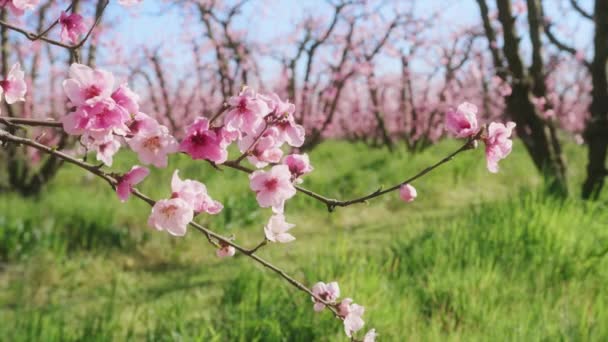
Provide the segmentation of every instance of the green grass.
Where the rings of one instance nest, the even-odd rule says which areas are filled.
[[[492,176],[485,170],[482,150],[469,152],[415,183],[420,196],[414,203],[404,204],[394,193],[362,205],[340,208],[330,215],[321,204],[300,195],[288,202],[286,215],[298,240],[288,245],[269,245],[259,252],[309,286],[318,281],[339,281],[344,296],[349,296],[366,307],[366,328],[376,327],[380,341],[458,340],[489,341],[608,340],[608,257],[608,214],[605,197],[597,203],[586,203],[575,198],[559,200],[543,195],[541,181],[519,144],[512,155],[501,164],[501,173]],[[86,176],[79,170],[67,165],[40,198],[25,200],[12,195],[0,195],[0,339],[10,341],[142,340],[157,341],[346,341],[340,322],[327,313],[314,314],[311,300],[244,256],[219,261],[204,237],[193,231],[180,240],[147,228],[148,206],[133,200],[123,205],[103,182]],[[418,155],[369,149],[364,145],[328,141],[310,155],[316,171],[306,178],[304,185],[332,197],[347,198],[393,184],[441,158],[458,145],[446,141]],[[219,216],[198,219],[221,234],[235,234],[238,243],[251,247],[262,239],[262,228],[271,213],[257,208],[245,175],[229,170],[218,172],[203,163],[194,163],[182,157],[173,159],[168,170],[154,170],[142,189],[156,198],[168,196],[171,169],[179,167],[182,178],[193,178],[206,182],[211,194],[227,207]],[[583,148],[567,144],[572,191],[577,193],[583,170]],[[133,161],[133,155],[122,154],[114,169],[126,170]]]

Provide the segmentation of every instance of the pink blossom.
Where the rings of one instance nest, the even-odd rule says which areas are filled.
[[[19,63],[15,63],[11,68],[5,80],[0,81],[0,97],[4,92],[5,99],[8,104],[12,104],[18,101],[25,101],[25,95],[27,91],[27,87],[26,83],[24,79],[24,72],[22,71]]]
[[[333,303],[340,295],[340,290],[337,282],[331,282],[327,284],[321,282],[317,282],[312,288],[312,293],[318,298],[323,300],[328,303]],[[312,301],[315,303],[313,308],[317,312],[321,311],[325,308],[325,304],[312,297]]]
[[[95,158],[99,161],[102,161],[105,165],[110,166],[113,164],[113,157],[119,150],[121,145],[119,141],[113,137],[114,136],[109,135],[107,140],[101,142],[97,141],[94,145],[97,153]]]
[[[270,128],[260,133],[256,133],[255,135],[248,135],[242,138],[238,143],[240,151],[248,154],[248,161],[257,168],[261,168],[266,166],[270,163],[278,163],[283,155],[283,152],[277,144],[276,136],[278,132],[276,128]],[[263,135],[259,137],[261,133]]]
[[[182,181],[179,176],[179,170],[175,170],[172,177],[171,186],[173,195],[172,197],[180,198],[187,202],[193,209],[195,213],[204,212],[211,214],[217,214],[223,209],[223,205],[219,202],[214,200],[209,196],[205,185],[197,181],[187,179]]]
[[[130,118],[127,112],[110,100],[111,101],[101,101],[89,106],[80,106],[74,111],[61,118],[64,129],[68,134],[78,135],[87,131],[108,132],[114,132],[123,135],[129,130],[126,124]]]
[[[296,190],[291,181],[291,175],[287,166],[285,165],[277,165],[272,167],[269,171],[265,171],[259,170],[254,172],[249,176],[251,189],[257,193],[256,198],[260,206],[264,208],[271,207],[275,213],[282,213],[284,208],[284,204],[286,200],[292,197],[296,194]]]
[[[352,337],[352,334],[360,330],[364,326],[364,322],[362,318],[364,311],[364,307],[354,303],[350,304],[349,302],[347,313],[343,321],[345,332],[348,337]]]
[[[193,124],[189,125],[186,129],[186,136],[180,144],[179,150],[188,154],[194,159],[204,159],[220,164],[226,161],[228,155],[227,146],[236,138],[236,134],[228,132],[222,128],[209,128],[209,119],[202,117],[195,119]]]
[[[117,179],[118,183],[116,187],[116,192],[121,202],[125,202],[128,198],[133,190],[133,186],[141,182],[146,177],[149,175],[149,169],[137,165],[133,166],[131,170]]]
[[[148,115],[142,112],[138,112],[132,116],[132,118],[127,124],[129,130],[129,134],[131,137],[139,134],[143,134],[147,132],[153,132],[158,129],[159,123]]]
[[[294,147],[299,147],[303,144],[305,136],[305,129],[300,125],[296,124],[293,115],[295,112],[295,108],[294,104],[281,100],[278,95],[274,94],[263,97],[270,108],[270,114],[267,120],[273,124],[278,130],[278,143],[281,144],[285,142]]]
[[[234,247],[220,240],[219,245],[220,243],[220,248],[216,250],[216,255],[221,258],[227,257],[231,257],[235,255],[236,251]]]
[[[113,162],[113,157],[120,148],[122,143],[109,131],[89,131],[82,135],[80,140],[82,145],[88,150],[92,150],[96,151],[96,159],[103,162],[106,166],[111,166]]]
[[[475,135],[478,131],[478,124],[476,115],[477,113],[477,107],[473,104],[465,102],[458,106],[456,110],[450,109],[447,111],[446,118],[446,129],[452,134],[459,138],[466,138]]]
[[[140,161],[145,164],[151,164],[162,169],[167,166],[168,154],[177,152],[179,146],[174,137],[170,135],[168,130],[165,126],[157,125],[157,127],[153,130],[141,132],[128,141],[130,148],[137,153]]]
[[[61,39],[64,41],[68,41],[73,44],[77,44],[79,39],[79,35],[86,33],[88,29],[84,21],[82,16],[76,13],[67,14],[62,11],[59,19],[59,23],[61,26]]]
[[[364,342],[375,342],[376,340],[377,334],[375,329],[370,329],[365,335],[363,341]]]
[[[286,243],[295,240],[295,237],[286,232],[296,226],[293,224],[287,223],[283,214],[274,214],[269,220],[267,224],[264,228],[265,235],[267,240],[274,242]]]
[[[153,207],[148,222],[148,224],[159,231],[166,230],[172,235],[177,236],[184,236],[187,230],[187,226],[193,218],[193,211],[189,204],[180,198],[173,198],[171,199],[165,199],[157,201]]]
[[[407,202],[411,202],[414,201],[417,196],[417,192],[415,188],[411,185],[409,184],[405,184],[400,186],[400,197],[403,201]]]
[[[116,103],[118,105],[126,110],[129,114],[134,115],[139,113],[139,106],[138,102],[140,97],[130,89],[127,84],[122,84],[112,93],[111,97]]]
[[[516,126],[516,124],[512,122],[508,122],[506,126],[503,124],[494,122],[489,125],[488,131],[488,135],[484,140],[486,147],[485,154],[486,152],[487,166],[488,170],[493,173],[497,173],[499,169],[498,162],[502,159],[506,158],[510,153],[512,149],[512,140],[508,139],[511,137],[512,131]]]
[[[231,132],[237,132],[249,134],[254,134],[256,128],[263,123],[263,119],[270,111],[266,102],[250,88],[246,88],[237,96],[232,97],[227,101],[230,107],[224,118],[224,123],[227,130]]]
[[[92,105],[102,100],[110,98],[112,94],[114,85],[114,77],[111,73],[98,69],[94,70],[87,66],[82,64],[75,63],[70,66],[69,73],[70,77],[63,82],[63,87],[66,94],[74,106],[87,105]]]
[[[313,171],[313,168],[310,163],[308,155],[306,153],[302,154],[293,154],[286,156],[283,160],[283,164],[287,165],[291,174],[293,179],[298,179],[302,176]]]
[[[32,10],[39,2],[39,0],[0,0],[0,7],[4,7],[9,9],[13,14],[19,16],[24,14],[25,10]]]

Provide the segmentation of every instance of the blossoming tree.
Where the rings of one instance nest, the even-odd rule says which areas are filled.
[[[228,258],[238,253],[267,268],[287,283],[311,298],[314,312],[327,311],[343,323],[345,335],[352,341],[375,341],[376,332],[373,328],[363,333],[365,308],[349,297],[343,298],[338,283],[319,281],[308,287],[255,252],[271,243],[293,243],[297,238],[297,229],[290,223],[286,210],[290,199],[299,194],[324,203],[330,212],[338,208],[366,202],[377,197],[399,192],[399,196],[405,203],[417,200],[418,194],[413,183],[465,151],[474,150],[480,142],[484,142],[487,167],[490,172],[498,172],[500,160],[508,156],[512,148],[511,135],[516,123],[480,122],[476,105],[466,102],[446,111],[444,118],[446,131],[465,142],[462,146],[444,158],[397,184],[348,200],[333,199],[301,186],[305,176],[314,170],[307,154],[287,153],[288,148],[302,147],[308,138],[304,127],[296,122],[298,107],[272,92],[259,92],[247,87],[228,97],[222,111],[210,118],[200,116],[185,124],[183,133],[177,132],[142,111],[138,96],[127,83],[119,82],[113,73],[82,63],[81,49],[92,34],[107,6],[115,5],[104,0],[89,27],[81,22],[85,19],[74,11],[78,4],[74,2],[43,31],[32,32],[8,21],[0,22],[5,31],[11,30],[24,35],[35,42],[39,41],[68,50],[71,60],[67,75],[62,77],[61,87],[67,113],[57,119],[20,117],[11,111],[0,117],[0,141],[3,149],[15,154],[18,146],[26,146],[64,162],[72,164],[104,180],[117,194],[117,200],[126,201],[134,197],[152,206],[147,225],[161,233],[165,232],[177,238],[187,235],[189,227],[204,235],[215,249],[217,257]],[[138,190],[137,185],[145,181],[152,168],[166,168],[170,157],[178,153],[188,155],[192,160],[209,163],[218,169],[229,168],[241,171],[249,180],[252,193],[261,209],[268,213],[268,223],[260,228],[261,242],[253,247],[245,247],[197,222],[196,217],[216,214],[223,210],[223,204],[214,199],[200,180],[182,179],[175,169],[166,198],[154,200]],[[19,63],[14,63],[7,71],[0,85],[8,108],[27,101],[27,94],[38,90],[26,84],[24,71]],[[64,149],[61,145],[42,141],[31,134],[30,127],[59,132],[77,141],[86,148],[84,152]],[[140,163],[127,170],[112,170],[113,158],[121,148],[128,148],[137,154]],[[4,11],[12,12],[9,19],[35,9],[38,1],[13,0],[0,2]],[[94,152],[99,163],[94,164],[85,160],[86,151]],[[59,41],[49,37],[54,28],[61,29]],[[122,0],[117,5],[132,6],[142,1]],[[237,155],[231,156],[228,149],[234,143],[238,149]]]

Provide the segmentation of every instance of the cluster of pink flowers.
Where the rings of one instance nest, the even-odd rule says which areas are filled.
[[[176,152],[178,147],[177,141],[169,133],[168,129],[144,113],[139,112],[138,96],[128,88],[126,84],[116,84],[114,76],[110,73],[100,69],[92,69],[85,65],[75,63],[71,65],[69,72],[70,77],[63,82],[63,88],[71,103],[76,109],[62,118],[63,128],[69,134],[80,135],[82,144],[89,150],[95,150],[97,154],[97,159],[110,166],[113,160],[113,155],[117,152],[124,141],[137,153],[141,162],[145,164],[151,164],[157,167],[166,167],[168,154]]]
[[[310,297],[314,303],[313,307],[316,312],[320,312],[328,305],[334,306],[338,315],[343,321],[345,333],[350,338],[352,338],[354,334],[363,328],[365,322],[363,321],[364,307],[353,302],[352,298],[346,298],[339,302],[336,301],[340,296],[340,289],[337,282],[323,283],[325,282],[317,282],[312,288],[312,292],[315,297]],[[364,342],[371,342],[375,341],[376,335],[375,329],[372,329],[367,332],[364,338]],[[323,302],[319,301],[317,298],[321,299]]]
[[[492,122],[479,138],[485,143],[486,147],[485,151],[487,163],[487,167],[490,172],[495,173],[499,171],[498,162],[508,156],[512,149],[512,140],[510,139],[513,130],[517,125],[510,121],[506,125],[501,123]],[[446,115],[446,128],[450,133],[459,138],[471,138],[477,136],[480,130],[477,118],[477,107],[471,103],[465,102],[458,106],[456,110],[449,110]]]
[[[26,83],[24,79],[24,72],[22,71],[19,63],[12,66],[8,74],[4,80],[0,80],[0,101],[3,95],[7,104],[12,104],[20,101],[21,102],[25,101],[25,95],[27,91],[27,87]]]
[[[179,176],[179,170],[175,170],[172,178],[171,185],[172,193],[171,198],[157,201],[153,207],[148,222],[149,225],[158,230],[165,231],[175,236],[184,236],[187,231],[187,226],[192,220],[195,214],[203,213],[212,214],[218,214],[223,208],[221,203],[212,199],[209,195],[204,184],[194,180],[182,180]]]

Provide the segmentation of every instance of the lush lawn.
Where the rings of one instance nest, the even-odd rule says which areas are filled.
[[[416,183],[420,198],[410,205],[399,201],[396,194],[329,214],[322,205],[300,195],[288,203],[287,218],[298,226],[292,231],[298,240],[289,245],[269,245],[259,253],[309,285],[319,280],[340,282],[343,294],[366,306],[367,325],[378,329],[380,341],[473,340],[485,341],[608,340],[608,213],[605,199],[593,205],[574,199],[559,201],[543,195],[539,178],[525,153],[518,147],[496,176],[486,172],[481,150],[469,152]],[[193,231],[180,240],[151,230],[145,225],[149,208],[134,199],[123,205],[105,184],[68,165],[40,199],[27,201],[11,195],[0,195],[0,340],[13,341],[123,340],[278,341],[345,340],[340,322],[327,313],[314,314],[310,299],[243,257],[219,261],[204,237]],[[432,163],[457,146],[448,141],[417,155],[371,150],[364,146],[333,142],[324,144],[310,155],[316,170],[303,185],[333,197],[346,198],[392,184]],[[257,209],[245,175],[232,171],[217,172],[203,163],[191,163],[184,158],[172,161],[184,177],[199,179],[207,184],[212,195],[223,202],[226,209],[217,217],[202,217],[201,222],[226,235],[234,234],[240,243],[251,247],[262,239],[262,228],[271,213]],[[155,170],[142,188],[156,198],[169,195],[170,170]],[[570,144],[568,150],[574,192],[584,166],[584,149]],[[122,154],[116,169],[127,169],[132,156]]]

